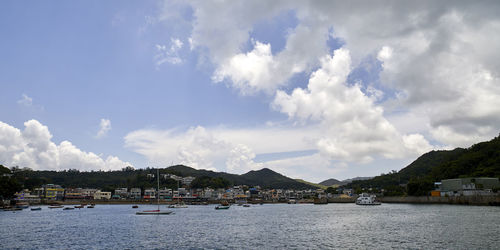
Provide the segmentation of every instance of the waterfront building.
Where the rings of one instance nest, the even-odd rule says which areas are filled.
[[[97,189],[87,188],[85,188],[81,190],[81,192],[83,195],[85,199],[92,199],[94,198],[94,194],[98,191],[101,191]]]
[[[82,192],[82,188],[73,188],[69,189],[66,189],[65,192],[65,199],[85,199],[85,195]]]
[[[494,190],[500,189],[500,183],[498,178],[482,177],[478,177],[474,178],[467,178],[447,179],[434,183],[437,188],[432,194],[437,195],[437,191],[439,191],[441,196],[458,196],[463,195],[467,196],[474,195],[492,195]]]
[[[42,193],[40,197],[47,200],[63,200],[64,196],[64,187],[63,189],[60,185],[50,184],[44,184],[41,189]]]
[[[115,194],[117,198],[124,198],[122,199],[128,198],[129,195],[128,190],[127,188],[117,188],[116,190],[115,188],[114,196]]]
[[[153,188],[149,188],[144,190],[144,194],[143,198],[146,199],[156,199],[156,190]]]
[[[97,200],[105,200],[103,199],[107,200],[111,199],[111,192],[105,192],[98,190],[100,191],[95,192],[94,195],[94,199]]]
[[[130,191],[130,198],[135,199],[141,199],[142,195],[142,191],[141,188],[131,188]]]
[[[168,199],[168,200],[172,199],[173,194],[172,189],[163,188],[158,190],[158,194],[160,199]]]
[[[15,193],[16,198],[15,199],[16,201],[21,202],[26,202],[32,204],[39,204],[41,200],[39,195],[33,194],[30,193],[28,189],[23,190],[23,191]]]

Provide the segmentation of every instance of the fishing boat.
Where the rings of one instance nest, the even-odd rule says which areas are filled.
[[[159,194],[157,194],[157,210],[148,210],[140,212],[136,212],[136,215],[167,215],[172,213],[172,211],[162,211],[160,210],[159,199]],[[159,169],[157,169],[157,190],[159,190],[159,181],[160,177],[159,173]]]
[[[29,207],[29,203],[25,202],[18,202],[16,205],[17,209],[18,208],[24,209]]]
[[[221,204],[216,206],[215,208],[216,210],[220,210],[229,209],[230,208],[230,204],[226,201],[222,201],[224,202],[221,202]]]
[[[375,195],[370,195],[366,193],[362,193],[356,200],[356,205],[381,205],[381,202],[377,201]]]
[[[41,207],[37,207],[35,208],[31,208],[31,211],[39,211],[43,209]]]
[[[169,205],[168,208],[188,208],[188,206],[182,201],[178,201],[177,203]]]

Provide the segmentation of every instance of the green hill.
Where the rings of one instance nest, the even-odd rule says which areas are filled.
[[[338,185],[342,183],[342,182],[336,179],[332,178],[327,180],[326,180],[319,183],[319,185],[328,186]]]
[[[421,156],[406,167],[399,171],[381,175],[369,180],[355,181],[345,186],[355,188],[379,188],[388,189],[398,193],[403,191],[400,187],[403,185],[408,185],[408,190],[415,188],[419,191],[415,194],[421,194],[432,188],[432,183],[444,179],[468,177],[500,177],[500,137],[496,137],[490,141],[478,143],[466,149],[458,148],[451,150],[431,151]]]
[[[15,169],[13,178],[23,185],[24,188],[31,189],[49,183],[58,184],[67,188],[74,188],[78,187],[87,188],[99,188],[110,192],[116,188],[123,187],[131,188],[134,187],[147,188],[155,186],[153,182],[148,178],[148,174],[152,174],[156,175],[156,169],[137,169],[127,168],[120,171],[101,171],[81,172],[77,170],[53,171],[36,171],[25,169]],[[299,189],[314,189],[314,186],[299,182],[266,168],[258,171],[251,171],[245,174],[239,175],[222,172],[217,172],[206,170],[199,170],[189,167],[181,165],[177,165],[159,170],[160,174],[173,174],[184,177],[189,176],[197,177],[192,183],[194,187],[202,187],[224,188],[236,185],[261,186],[262,188]],[[160,181],[160,187],[176,188],[178,184],[175,180],[168,178],[162,178]]]

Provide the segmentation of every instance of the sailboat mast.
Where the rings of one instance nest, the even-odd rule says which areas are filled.
[[[157,168],[157,199],[158,211],[159,209],[159,181],[160,177],[159,172],[159,168]]]

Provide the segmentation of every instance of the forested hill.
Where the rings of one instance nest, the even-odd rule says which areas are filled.
[[[57,171],[36,171],[16,168],[13,172],[13,177],[26,188],[31,189],[49,183],[58,184],[67,188],[74,188],[78,187],[87,188],[99,188],[110,191],[120,187],[125,187],[129,188],[136,187],[144,188],[156,186],[155,182],[148,178],[148,174],[156,174],[156,169],[141,169],[125,168],[120,171],[101,171],[81,172],[77,170]],[[159,170],[160,174],[173,174],[184,177],[189,176],[197,177],[192,183],[192,187],[199,188],[209,187],[216,188],[225,188],[235,185],[261,186],[263,188],[280,188],[285,189],[289,188],[300,189],[314,189],[315,187],[294,180],[268,169],[253,171],[240,175],[204,170],[199,170],[189,167],[181,165],[177,165]],[[168,178],[162,178],[160,181],[160,187],[176,188],[178,184],[175,180]]]
[[[500,136],[489,141],[476,144],[466,149],[461,148],[457,148],[453,150],[431,151],[421,156],[409,165],[398,172],[395,172],[378,176],[370,180],[360,181],[355,181],[347,185],[350,187],[370,187],[387,188],[391,186],[398,186],[401,184],[420,184],[425,182],[427,184],[444,179],[467,177],[500,177]]]

